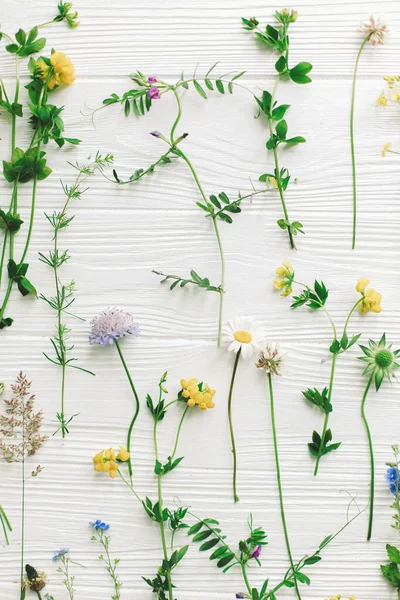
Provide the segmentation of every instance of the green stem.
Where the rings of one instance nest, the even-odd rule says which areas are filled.
[[[127,451],[131,454],[131,440],[132,432],[134,425],[139,413],[140,405],[139,398],[134,385],[128,368],[121,350],[119,342],[115,340],[115,344],[122,363],[130,385],[132,391],[135,399],[136,405],[135,412],[132,419],[128,430],[127,439]],[[131,455],[127,461],[128,469],[131,483],[132,485],[132,470]]]
[[[275,174],[278,186],[278,189],[283,211],[285,219],[289,224],[290,222],[288,211],[286,205],[281,177],[280,170],[277,147],[273,147],[273,152],[275,168]],[[279,75],[275,82],[272,94],[271,101],[271,112],[275,101],[275,96],[277,87],[279,80]],[[292,233],[288,225],[287,229],[290,245],[292,249],[296,249]],[[271,118],[267,118],[270,136],[272,137],[274,133],[273,128],[273,123]]]
[[[162,545],[164,561],[168,561],[168,553],[165,533],[164,522],[162,518],[163,508],[162,481],[162,475],[159,473],[157,476],[157,483],[158,499],[159,513],[161,517],[159,524]],[[158,462],[159,456],[157,440],[157,431],[158,419],[154,420],[153,434],[153,438],[155,454],[155,457]],[[170,569],[167,571],[168,593],[169,600],[173,600],[173,593]]]
[[[246,564],[242,562],[241,563],[241,568],[243,579],[250,597],[252,596],[252,590],[248,577],[246,569]]]
[[[125,478],[122,474],[120,469],[119,468],[118,473],[119,475],[124,482],[132,492],[140,503],[140,504],[144,504],[142,500],[133,487],[131,483],[127,480]]]
[[[228,400],[228,417],[230,433],[232,449],[233,457],[233,490],[234,502],[238,502],[239,498],[237,494],[237,488],[236,484],[237,476],[237,460],[235,439],[232,418],[232,397],[234,384],[239,360],[241,353],[241,348],[236,354],[230,385]]]
[[[322,455],[321,453],[324,446],[326,432],[327,430],[329,418],[329,411],[325,415],[322,434],[321,436],[321,440],[317,456],[316,463],[314,471],[314,476],[316,476],[318,472],[319,463]],[[331,371],[330,378],[328,393],[328,401],[330,404],[332,395],[334,378],[336,361],[337,357],[336,352],[332,357]]]
[[[352,87],[350,119],[350,140],[351,150],[352,172],[353,202],[353,222],[352,245],[352,249],[355,250],[356,236],[357,212],[357,192],[356,169],[354,134],[354,116],[355,98],[357,74],[359,62],[362,52],[366,44],[370,38],[369,34],[363,41],[358,52],[355,64]]]
[[[369,517],[367,538],[368,542],[371,538],[373,521],[374,503],[374,457],[371,433],[365,413],[365,403],[367,395],[373,380],[373,374],[369,380],[363,395],[361,406],[361,414],[364,425],[367,433],[370,457],[370,494],[369,513]]]
[[[274,400],[272,380],[271,374],[268,374],[268,379],[270,402],[270,407],[271,421],[273,436],[274,449],[276,472],[279,495],[280,509],[281,516],[287,552],[292,570],[294,571],[294,563],[290,543],[287,527],[285,512],[284,507],[279,458],[277,436],[276,429]],[[297,598],[301,600],[301,596],[299,590],[297,580],[294,581]]]
[[[22,494],[21,517],[21,553],[20,576],[20,600],[24,600],[25,596],[25,591],[23,587],[24,569],[24,557],[25,535],[25,446],[22,451],[24,452],[22,460]],[[24,416],[23,419],[23,439],[25,444],[25,435]]]
[[[14,98],[14,103],[18,103],[20,86],[19,67],[19,58],[17,54],[15,57],[16,78],[16,82]],[[17,116],[14,112],[12,115],[12,151],[14,151],[16,146],[16,124]]]
[[[0,261],[0,287],[1,285],[2,277],[4,266],[5,257],[7,244],[8,238],[8,230],[6,230],[4,234],[3,246],[2,249]]]
[[[171,460],[173,460],[176,454],[177,449],[179,441],[180,434],[183,422],[185,418],[188,411],[189,407],[187,404],[181,417],[177,431],[174,447],[171,457]]]
[[[12,528],[7,516],[2,506],[0,504],[0,518],[5,538],[7,546],[8,544],[9,546],[9,540],[7,530],[12,531]]]
[[[350,311],[347,318],[344,326],[343,335],[347,332],[347,328],[351,317],[358,305],[363,301],[364,297],[364,295],[362,295],[360,299],[356,302]]]

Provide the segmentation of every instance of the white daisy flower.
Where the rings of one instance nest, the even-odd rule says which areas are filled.
[[[228,351],[232,351],[236,353],[240,351],[244,359],[250,358],[256,351],[259,351],[263,336],[261,328],[256,325],[253,319],[246,317],[235,317],[235,318],[227,322],[223,329],[223,338],[225,343],[229,344]]]

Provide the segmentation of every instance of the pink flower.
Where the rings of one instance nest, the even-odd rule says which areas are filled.
[[[380,18],[373,15],[371,15],[369,20],[363,23],[358,27],[357,31],[364,36],[368,36],[370,41],[373,46],[378,45],[382,45],[384,42],[384,37],[387,33],[388,29],[386,25],[382,23]]]
[[[147,79],[148,83],[153,84],[157,82],[157,78],[154,76],[149,76]]]
[[[158,99],[161,97],[159,89],[156,87],[154,86],[150,88],[149,89],[147,92],[148,96],[151,100]]]
[[[251,554],[251,558],[259,558],[262,549],[261,545],[257,545],[256,547]]]

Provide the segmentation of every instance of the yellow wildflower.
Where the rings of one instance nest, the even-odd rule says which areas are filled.
[[[120,451],[117,457],[115,451],[111,448],[101,451],[93,457],[94,466],[94,470],[99,471],[105,472],[109,473],[110,477],[115,478],[118,472],[119,467],[116,460],[124,462],[130,459],[130,454],[120,445]]]
[[[393,143],[389,142],[385,144],[382,151],[382,156],[385,157],[388,152],[389,152],[392,145],[392,144]]]
[[[268,179],[269,183],[273,186],[274,189],[278,190],[279,188],[278,183],[275,177],[271,176],[269,176]]]
[[[273,285],[276,289],[283,290],[281,296],[289,296],[292,292],[292,285],[294,277],[294,272],[291,263],[287,262],[283,262],[281,266],[276,269],[276,273],[279,277],[274,279]]]
[[[383,91],[377,99],[377,104],[381,105],[382,106],[387,106],[388,103],[387,98],[384,92]]]
[[[359,279],[356,285],[356,291],[363,294],[365,291],[366,286],[370,283],[370,280],[368,278],[364,277]]]
[[[75,80],[74,71],[74,67],[69,57],[68,57],[62,52],[53,52],[50,58],[50,66],[43,59],[39,59],[36,64],[41,78],[45,81],[47,81],[47,86],[49,90],[53,90],[58,84],[71,85]]]
[[[197,378],[193,378],[189,380],[183,379],[181,381],[182,389],[178,396],[187,402],[187,405],[191,407],[197,405],[198,405],[200,409],[205,410],[208,408],[214,408],[215,404],[213,400],[216,390],[211,389],[208,384],[199,383]]]

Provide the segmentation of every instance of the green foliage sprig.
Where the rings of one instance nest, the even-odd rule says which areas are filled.
[[[380,312],[380,294],[373,289],[365,290],[370,281],[364,277],[357,282],[356,289],[361,295],[351,308],[348,314],[343,328],[342,335],[339,335],[337,328],[331,315],[326,306],[329,295],[329,291],[324,283],[315,280],[313,288],[296,280],[294,271],[290,263],[284,262],[276,271],[278,277],[274,282],[274,287],[283,291],[282,296],[292,295],[292,286],[296,284],[302,288],[298,294],[293,296],[293,301],[290,307],[295,310],[305,305],[314,312],[322,310],[326,315],[332,328],[333,338],[329,346],[329,351],[332,357],[329,385],[320,390],[315,387],[310,387],[302,392],[305,399],[318,408],[325,416],[321,435],[315,430],[312,435],[312,440],[308,445],[310,453],[316,460],[314,475],[317,475],[321,457],[339,448],[341,442],[332,442],[333,436],[332,431],[328,428],[329,416],[333,409],[332,398],[337,357],[346,352],[356,344],[362,334],[348,335],[348,328],[350,320],[357,306],[363,314],[371,310],[375,312]]]
[[[123,105],[126,117],[132,114],[139,118],[146,115],[151,109],[155,101],[168,93],[173,93],[176,101],[177,114],[173,122],[168,136],[154,130],[151,135],[168,145],[168,151],[163,153],[157,161],[151,163],[150,167],[137,169],[128,179],[123,179],[114,171],[114,182],[120,185],[137,181],[146,175],[152,174],[157,166],[171,164],[173,158],[179,158],[184,161],[189,169],[201,198],[196,204],[212,222],[218,248],[221,270],[220,285],[215,287],[219,294],[218,335],[217,338],[219,347],[221,342],[225,280],[225,261],[221,237],[219,229],[219,222],[232,223],[232,215],[241,212],[240,204],[245,199],[266,191],[272,187],[269,181],[266,189],[253,192],[244,196],[239,195],[237,199],[231,200],[225,192],[221,192],[218,196],[214,194],[207,196],[194,167],[187,154],[182,149],[181,142],[187,138],[188,133],[176,134],[182,115],[182,91],[187,90],[191,87],[204,99],[208,99],[208,92],[216,92],[223,95],[227,93],[232,94],[236,86],[249,90],[237,81],[244,75],[244,71],[232,74],[227,73],[217,76],[213,75],[218,64],[216,63],[202,76],[197,76],[197,68],[192,77],[188,78],[182,73],[178,81],[172,84],[154,76],[146,77],[143,73],[138,71],[130,76],[136,86],[121,95],[113,93],[103,101],[103,106],[92,112],[92,117],[99,110],[115,104]]]
[[[289,39],[288,30],[290,25],[298,19],[298,12],[285,9],[275,12],[276,24],[272,25],[268,24],[264,30],[260,28],[258,20],[254,18],[249,19],[241,18],[245,30],[254,32],[257,38],[270,49],[276,52],[279,56],[275,64],[275,69],[277,73],[272,93],[264,90],[261,98],[255,98],[260,112],[267,118],[270,136],[265,147],[273,153],[274,161],[274,169],[272,173],[267,173],[260,176],[261,181],[270,180],[279,193],[284,217],[276,222],[280,228],[287,231],[291,248],[296,248],[294,237],[299,233],[304,233],[302,223],[290,220],[284,194],[290,181],[291,176],[287,168],[282,168],[279,163],[278,150],[279,145],[292,146],[306,142],[305,138],[298,135],[288,138],[288,125],[285,116],[290,105],[286,104],[278,105],[276,99],[277,86],[280,81],[290,80],[297,84],[306,84],[312,81],[308,74],[312,69],[312,65],[307,62],[300,62],[292,68],[289,64]]]
[[[0,329],[11,326],[14,320],[5,314],[14,282],[18,287],[20,293],[24,296],[29,294],[36,295],[36,289],[27,276],[29,265],[25,260],[28,252],[34,223],[38,182],[47,178],[51,173],[43,147],[53,140],[60,148],[66,143],[77,145],[79,139],[64,137],[64,124],[61,114],[64,109],[49,102],[49,95],[57,86],[58,81],[55,74],[55,68],[48,57],[42,55],[37,61],[32,55],[42,51],[46,44],[46,39],[38,36],[41,28],[52,23],[65,20],[72,29],[78,25],[76,12],[71,13],[72,4],[61,2],[58,7],[58,15],[51,21],[35,26],[28,31],[19,28],[14,37],[0,31],[0,40],[6,40],[5,50],[15,57],[15,85],[13,97],[8,93],[5,83],[0,78],[0,105],[11,117],[11,140],[10,159],[3,161],[3,175],[6,181],[12,185],[11,200],[7,209],[0,209],[0,227],[3,231],[3,242],[0,258],[0,290],[6,263],[8,280],[0,305]],[[16,259],[14,239],[24,223],[18,211],[18,193],[20,185],[32,182],[31,205],[27,231],[20,258]],[[17,146],[17,132],[19,121],[26,113],[30,114],[30,124],[32,131],[30,143],[25,150]],[[21,73],[21,61],[28,57],[30,59],[24,64],[29,75],[29,83],[25,86],[28,91],[29,100],[25,108],[20,101]],[[6,262],[8,248],[8,262]]]
[[[102,529],[95,528],[91,540],[96,541],[102,546],[104,552],[98,556],[99,560],[103,562],[108,573],[109,574],[114,586],[114,592],[111,597],[111,600],[120,600],[122,583],[118,575],[117,570],[120,560],[119,558],[111,558],[109,546],[110,544],[111,536],[106,534],[104,530]]]
[[[84,165],[68,163],[78,172],[72,185],[62,185],[63,191],[66,198],[61,212],[54,211],[51,215],[45,215],[53,230],[53,248],[47,254],[39,253],[39,260],[50,267],[53,271],[55,295],[50,297],[41,294],[40,298],[48,304],[56,313],[57,322],[56,327],[56,336],[49,338],[55,354],[51,358],[48,353],[42,353],[54,365],[61,367],[61,411],[56,415],[60,425],[56,432],[61,431],[62,437],[69,433],[68,425],[76,415],[68,418],[65,413],[65,396],[66,374],[67,368],[73,368],[94,375],[89,371],[75,364],[78,359],[69,355],[75,346],[68,340],[72,329],[64,323],[64,319],[66,315],[82,320],[70,311],[75,301],[75,281],[63,283],[59,274],[60,268],[68,262],[70,258],[69,250],[60,250],[59,245],[59,235],[61,231],[66,231],[75,217],[67,214],[71,201],[79,201],[86,190],[82,188],[85,181],[94,175],[96,171],[101,171],[113,162],[113,158],[111,154],[102,155],[97,151],[95,158],[90,164]]]
[[[174,281],[170,286],[171,291],[172,290],[179,285],[182,288],[189,284],[197,286],[207,291],[211,291],[220,292],[220,286],[215,286],[211,285],[209,279],[200,277],[194,270],[190,270],[190,278],[183,278],[179,276],[173,275],[167,275],[158,271],[154,270],[151,272],[164,278],[159,282],[162,283],[172,280]]]

